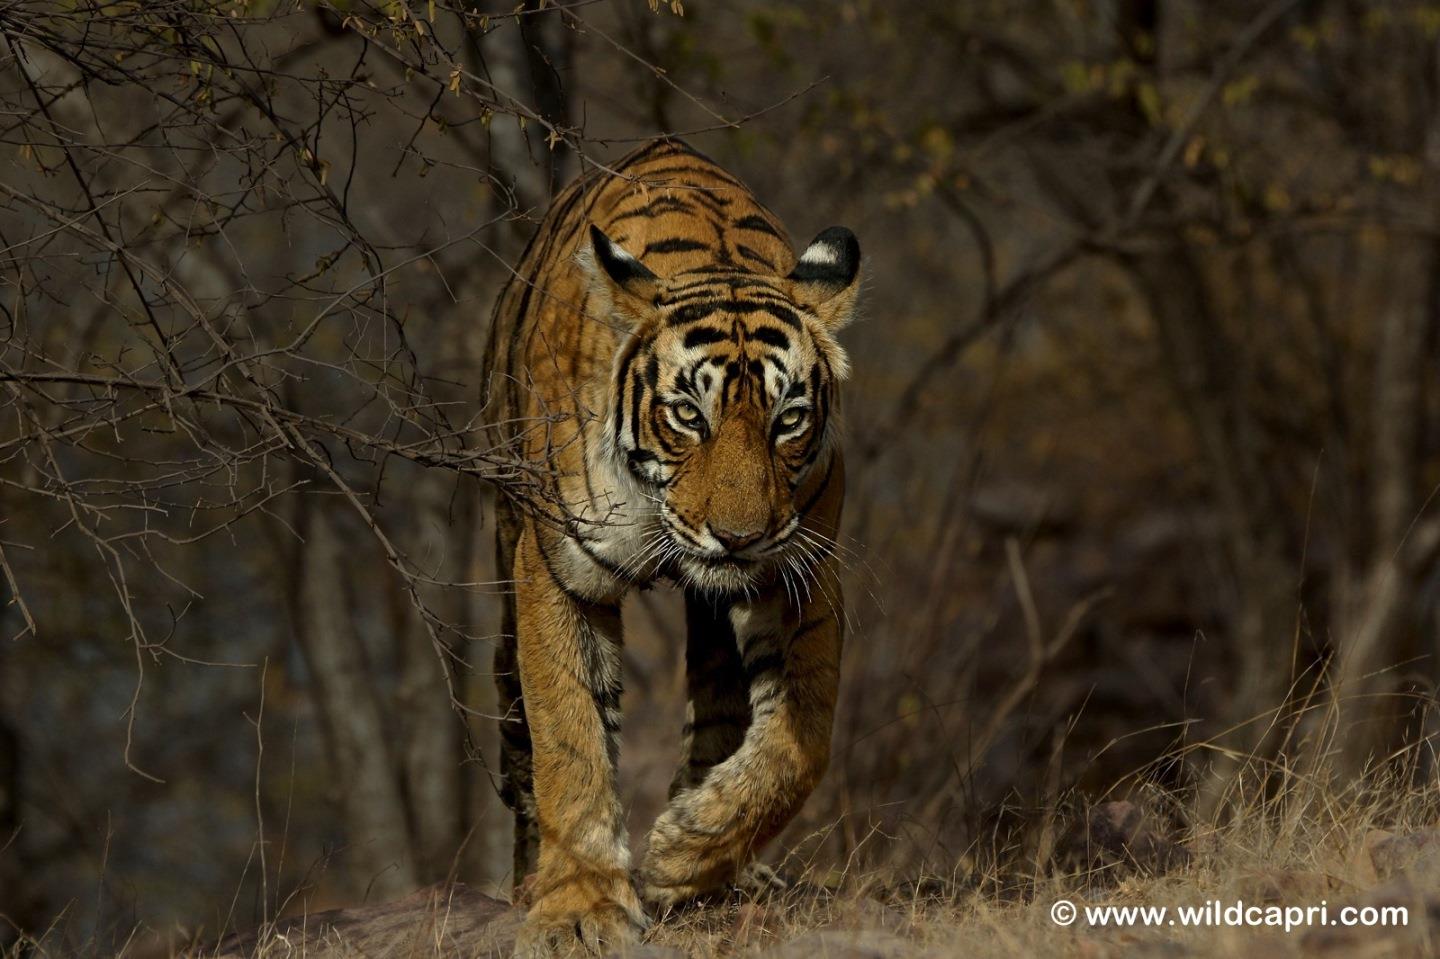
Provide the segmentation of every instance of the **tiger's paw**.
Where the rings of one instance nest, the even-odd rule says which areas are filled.
[[[762,900],[782,893],[789,889],[789,884],[773,868],[758,862],[752,862],[742,868],[734,883],[734,887],[746,897],[757,900]]]
[[[532,915],[527,918],[518,935],[514,952],[515,959],[559,959],[571,957],[600,957],[639,943],[643,928],[627,911],[616,905],[608,905],[581,913]]]
[[[701,870],[694,868],[694,863],[684,863],[678,868],[665,868],[663,862],[652,859],[643,866],[639,874],[640,896],[652,914],[661,917],[678,908],[694,901],[707,899],[717,894],[724,894],[730,885],[723,876],[725,871]]]
[[[581,909],[568,909],[563,904],[541,899],[530,912],[519,932],[514,951],[515,959],[561,959],[565,957],[597,957],[623,951],[628,947],[638,944],[647,924],[645,916],[636,903],[631,909],[612,902],[604,902]]]
[[[737,892],[748,899],[762,900],[782,893],[790,887],[773,869],[757,862],[752,862],[741,868],[729,882],[712,880],[665,881],[660,878],[663,874],[658,869],[641,873],[641,894],[645,904],[660,915],[692,901],[707,901],[732,895]]]
[[[703,895],[712,890],[689,884],[664,884],[648,881],[643,883],[641,890],[641,896],[648,909],[659,918],[663,918],[671,911]]]

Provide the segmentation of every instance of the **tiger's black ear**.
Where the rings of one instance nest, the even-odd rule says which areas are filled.
[[[590,244],[578,252],[577,258],[590,277],[592,293],[597,295],[604,314],[637,324],[653,312],[654,303],[661,290],[662,280],[635,257],[613,241],[601,230],[592,224],[589,231]]]
[[[860,249],[854,234],[845,227],[831,227],[821,232],[802,253],[794,269],[787,278],[791,283],[792,295],[797,302],[813,310],[830,329],[836,330],[848,324],[853,317],[859,285]]]
[[[659,278],[636,258],[608,238],[597,226],[591,225],[590,232],[592,247],[597,261],[607,274],[616,284],[627,288],[635,284],[658,283]]]

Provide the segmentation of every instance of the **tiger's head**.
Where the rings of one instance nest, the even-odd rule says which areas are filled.
[[[591,293],[602,302],[598,312],[627,332],[614,362],[606,432],[607,453],[637,482],[656,509],[655,553],[671,563],[691,586],[712,592],[743,591],[789,553],[806,553],[803,522],[807,496],[824,478],[837,428],[834,415],[838,385],[847,373],[847,358],[834,335],[853,318],[858,289],[859,245],[849,229],[827,228],[808,246],[789,275],[768,277],[749,273],[688,272],[662,279],[592,225],[589,257],[581,255],[592,277]]]

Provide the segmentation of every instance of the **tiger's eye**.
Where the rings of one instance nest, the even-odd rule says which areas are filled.
[[[792,408],[782,413],[778,420],[780,426],[785,429],[792,429],[799,425],[805,418],[805,410],[801,408]]]
[[[703,420],[703,416],[698,408],[692,403],[683,401],[673,405],[672,409],[677,418],[684,424],[688,426],[698,425]]]

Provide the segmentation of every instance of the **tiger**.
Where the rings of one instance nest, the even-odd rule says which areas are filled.
[[[502,793],[515,818],[514,883],[527,889],[530,903],[514,955],[531,958],[578,950],[594,954],[636,941],[649,924],[647,916],[752,879],[780,881],[754,857],[793,817],[827,769],[837,696],[844,620],[836,546],[845,483],[836,402],[849,362],[836,336],[856,315],[861,251],[851,230],[826,228],[797,258],[780,221],[733,175],[680,140],[666,138],[582,176],[556,197],[497,300],[484,356],[490,411],[505,444],[542,479],[497,500],[496,564],[508,582],[494,669],[499,695]],[[621,598],[659,581],[675,584],[685,595],[687,704],[682,759],[634,875],[616,780],[621,724]]]

